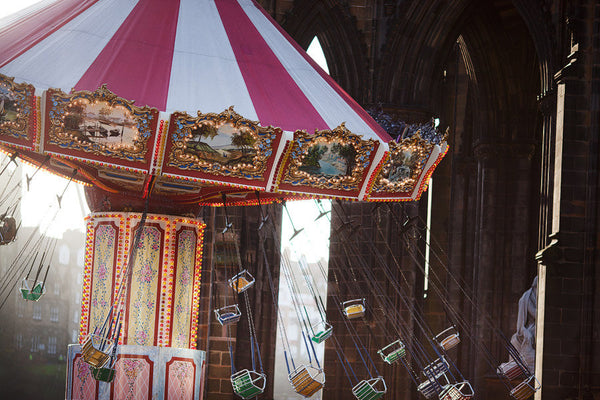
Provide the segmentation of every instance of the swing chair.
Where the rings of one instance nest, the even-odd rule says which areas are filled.
[[[524,371],[514,359],[511,359],[510,361],[502,365],[497,368],[497,373],[504,376],[509,380],[514,380],[521,377],[521,376],[525,375]]]
[[[115,372],[114,365],[109,366],[111,367],[99,367],[101,368],[90,367],[91,372],[92,376],[95,380],[109,383],[113,381],[114,380]]]
[[[379,377],[361,381],[357,385],[352,388],[352,392],[355,397],[359,400],[373,400],[381,398],[387,391],[387,387],[383,378],[384,377],[379,376]]]
[[[466,400],[471,399],[474,395],[474,391],[471,385],[467,380],[462,382],[456,383],[445,386],[442,391],[439,395],[439,400]]]
[[[454,347],[460,343],[460,338],[458,330],[453,326],[451,326],[440,333],[433,338],[434,340],[443,350],[447,351]]]
[[[443,390],[443,388],[451,384],[450,383],[446,375],[449,371],[449,365],[443,357],[441,357],[424,367],[422,372],[426,379],[416,389],[428,399],[432,398]]]
[[[318,344],[323,342],[331,336],[333,332],[333,327],[329,323],[325,321],[321,321],[314,326],[316,327],[310,327],[313,334],[311,337],[312,341]]]
[[[406,353],[406,349],[404,344],[401,340],[397,340],[387,345],[381,349],[377,352],[385,362],[391,365],[392,364],[397,361],[401,358],[405,357]]]
[[[243,369],[231,375],[231,381],[234,393],[239,396],[245,399],[249,399],[263,393],[266,385],[266,375],[263,373],[259,373],[255,371],[251,371],[247,369]]]
[[[16,239],[17,230],[18,230],[15,218],[9,215],[5,215],[0,218],[0,245],[4,245],[8,244],[12,242]]]
[[[442,392],[444,388],[450,384],[448,379],[444,372],[435,377],[429,377],[418,386],[417,389],[425,398],[429,399],[433,399],[437,394]]]
[[[224,325],[236,323],[240,320],[241,316],[241,312],[237,304],[233,304],[235,305],[230,305],[214,310],[217,319],[222,326]]]
[[[537,380],[534,375],[531,375],[511,390],[510,394],[514,399],[519,400],[524,400],[528,398],[534,394],[541,386]]]
[[[36,282],[36,280],[24,278],[21,284],[20,291],[23,299],[31,301],[37,301],[46,293],[44,282],[40,281],[41,282]]]
[[[353,319],[363,317],[365,314],[366,309],[364,297],[359,299],[354,299],[346,301],[342,303],[343,314],[349,319]]]
[[[82,356],[84,361],[95,368],[101,368],[107,361],[109,359],[113,344],[113,340],[96,334],[90,334],[86,340],[82,348]]]
[[[289,374],[288,378],[295,391],[302,396],[308,398],[312,396],[324,386],[325,381],[325,377],[322,369],[318,369],[309,365],[302,365]]]
[[[228,280],[229,284],[238,294],[242,293],[254,285],[255,281],[254,277],[246,270],[242,270],[242,271],[235,275],[235,276]]]

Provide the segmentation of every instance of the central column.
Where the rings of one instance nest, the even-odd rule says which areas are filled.
[[[89,366],[83,359],[81,346],[75,344],[69,348],[69,366],[66,399],[166,399],[173,398],[200,399],[202,392],[204,352],[196,350],[197,326],[202,255],[202,242],[205,225],[201,220],[183,217],[149,214],[141,227],[142,213],[107,212],[90,214],[87,218],[87,231],[80,331],[80,344],[84,344],[90,334],[97,333],[110,322],[107,318],[112,308],[114,324],[121,323],[121,332],[115,357],[103,366],[114,368],[114,377],[111,382],[95,379]],[[136,232],[141,228],[140,239],[134,252]],[[129,262],[130,254],[134,259]]]

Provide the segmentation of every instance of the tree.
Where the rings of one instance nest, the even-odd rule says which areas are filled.
[[[340,155],[340,157],[344,158],[346,162],[346,175],[351,175],[353,169],[355,165],[356,151],[353,145],[342,145],[338,143],[334,143],[332,147],[332,151]]]
[[[325,146],[317,145],[317,144],[310,147],[306,155],[303,160],[303,166],[320,167],[319,162],[323,155],[327,150]]]

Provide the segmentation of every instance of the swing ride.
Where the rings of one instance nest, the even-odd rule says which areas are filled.
[[[19,21],[5,21],[0,38],[0,151],[20,160],[86,186],[88,202],[93,212],[88,220],[79,347],[70,348],[67,399],[76,398],[73,390],[86,388],[85,379],[74,373],[79,355],[90,368],[90,375],[104,385],[122,378],[127,384],[115,385],[117,399],[127,385],[136,386],[138,398],[159,398],[147,382],[165,384],[167,372],[146,365],[158,347],[196,351],[204,222],[178,215],[197,215],[201,206],[257,206],[265,205],[306,198],[327,198],[373,202],[418,200],[434,170],[447,151],[446,134],[438,132],[434,124],[407,126],[399,137],[391,137],[296,45],[256,3],[243,1],[204,1],[156,2],[141,0],[130,7],[115,8],[108,2],[85,1],[78,7],[60,0]],[[301,286],[291,263],[282,256],[280,270],[291,297],[307,360],[294,359],[280,311],[265,249],[266,225],[277,242],[274,220],[263,215],[258,228],[286,362],[288,379],[295,393],[308,399],[325,388],[325,373],[314,346],[332,346],[345,373],[353,396],[360,400],[379,399],[389,390],[371,355],[377,352],[385,366],[403,366],[419,391],[427,398],[468,399],[475,393],[446,352],[460,344],[459,332],[471,341],[467,321],[448,304],[448,318],[455,328],[435,335],[410,300],[406,278],[399,279],[400,263],[388,264],[379,250],[373,250],[369,261],[356,251],[356,241],[372,246],[372,239],[358,228],[346,234],[343,251],[347,259],[331,271],[337,286],[326,294],[320,293],[305,265],[299,264],[306,285]],[[214,282],[220,295],[211,313],[227,335],[233,393],[245,400],[259,396],[266,391],[267,378],[262,363],[249,294],[256,288],[255,270],[242,264],[234,225],[226,218],[223,236],[231,263],[228,276]],[[369,318],[384,334],[368,343],[358,332],[367,318],[366,306],[369,293],[388,293],[373,275],[372,259],[386,277],[391,291],[401,300],[418,335],[405,324],[394,302],[384,296],[369,297]],[[515,400],[524,399],[540,387],[514,350],[508,347],[518,369],[499,372]],[[49,264],[28,253],[28,271],[20,289],[23,299],[37,301],[43,296]],[[234,364],[234,333],[241,336],[240,321],[249,329],[251,366],[238,370]],[[195,399],[203,396],[193,388],[204,376],[202,356],[190,352],[193,362],[177,366],[202,371],[183,385]],[[19,229],[14,217],[7,213],[0,220],[0,246],[13,242]],[[353,347],[351,357],[336,337],[333,324],[326,312],[339,312],[342,321],[335,328],[348,333]],[[124,374],[123,346],[138,346],[126,357],[141,365],[139,372]],[[155,35],[151,29],[159,16],[168,34]],[[448,297],[442,282],[432,282],[441,300]],[[294,226],[291,241],[301,236],[304,228]],[[487,349],[482,349],[490,364],[499,365]],[[25,266],[14,266],[15,274],[25,275]],[[328,311],[324,304],[329,296],[335,305]],[[347,270],[353,279],[341,279],[341,270]],[[512,380],[522,376],[525,380],[513,387]],[[393,223],[404,227],[406,222],[392,217]],[[38,258],[51,260],[51,250]],[[342,214],[334,217],[351,225]],[[211,44],[197,38],[213,38]],[[318,218],[332,215],[322,211]],[[416,261],[424,258],[412,252]]]

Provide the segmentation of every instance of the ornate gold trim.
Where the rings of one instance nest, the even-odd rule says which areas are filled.
[[[374,181],[371,191],[373,193],[390,192],[394,193],[405,192],[412,192],[419,181],[420,176],[426,171],[423,170],[435,146],[435,144],[421,138],[418,132],[409,138],[404,139],[399,142],[392,141],[388,143],[390,148],[390,152]]]
[[[173,113],[170,125],[172,130],[169,139],[172,144],[168,157],[167,166],[189,171],[194,171],[221,176],[255,180],[264,179],[264,174],[267,169],[269,159],[273,154],[273,143],[277,137],[278,129],[271,127],[261,127],[258,122],[249,120],[236,113],[232,106],[219,114],[213,113],[203,114],[198,110],[197,117],[193,117],[184,112]],[[218,150],[214,149],[207,141],[200,140],[207,137],[211,143],[216,136],[225,141],[226,136],[230,136],[231,145],[224,145]]]
[[[32,140],[29,136],[30,124],[30,118],[32,113],[36,114],[35,103],[31,100],[34,96],[35,90],[32,85],[24,83],[18,84],[14,82],[14,78],[0,74],[0,136],[8,136],[22,140]]]
[[[94,154],[98,156],[117,158],[137,162],[144,162],[148,149],[149,139],[153,133],[153,128],[158,117],[158,109],[148,106],[140,107],[133,105],[134,101],[130,101],[117,96],[104,85],[94,92],[86,91],[79,91],[67,94],[58,89],[48,89],[48,122],[49,126],[48,143],[65,149],[78,150]],[[111,142],[110,137],[119,137],[119,131],[116,117],[111,113],[122,112],[121,122],[120,143],[115,140]],[[97,118],[88,118],[94,108],[99,108]],[[129,132],[127,142],[123,144],[124,133],[126,125]],[[86,120],[95,120],[97,126],[85,125]],[[116,125],[114,129],[109,131],[106,126]]]
[[[297,186],[307,186],[320,189],[355,191],[359,190],[363,178],[364,172],[370,164],[373,153],[376,148],[376,141],[372,139],[364,140],[359,136],[349,131],[343,123],[333,130],[315,131],[315,134],[310,134],[304,131],[297,131],[290,151],[289,162],[281,180],[281,183]],[[324,173],[320,160],[322,156],[328,154],[334,165],[330,169],[339,171],[339,173]],[[333,153],[337,153],[337,160],[332,159]]]

